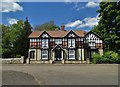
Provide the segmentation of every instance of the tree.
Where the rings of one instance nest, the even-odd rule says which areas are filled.
[[[25,50],[24,48],[24,54],[27,59],[28,55],[29,45],[29,41],[28,37],[31,33],[32,31],[31,30],[32,28],[30,23],[29,22],[27,17],[26,16],[26,21],[24,23],[24,31],[22,36],[23,38],[21,39],[23,39],[25,43],[24,42],[24,46]]]
[[[31,31],[31,27],[30,23],[29,23],[27,18],[26,17],[26,21],[21,21],[23,20],[18,21],[17,24],[14,24],[8,27],[9,26],[1,25],[2,27],[2,36],[3,34],[2,39],[2,57],[16,57],[17,55],[21,55],[26,57],[29,55],[27,54],[28,52],[29,47],[28,42],[28,36],[30,35]]]
[[[56,28],[60,28],[54,24],[54,21],[49,21],[51,22],[47,22],[41,25],[36,26],[34,29],[35,30],[41,30],[39,31],[48,30],[55,30]]]
[[[95,32],[100,35],[100,38],[101,36],[103,40],[105,45],[106,50],[111,50],[116,52],[120,54],[120,26],[119,28],[120,24],[120,1],[116,2],[100,2],[99,7],[100,5],[100,9],[97,11],[99,14],[100,19],[98,25],[94,27],[93,32]]]
[[[10,28],[9,30],[10,27],[4,25],[0,25],[0,26],[2,29],[2,57],[9,57],[11,54],[10,41],[9,36],[8,32],[9,34]]]

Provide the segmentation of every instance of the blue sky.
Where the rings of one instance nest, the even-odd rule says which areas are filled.
[[[17,22],[19,20],[25,20],[26,17],[28,17],[29,21],[32,25],[33,29],[36,25],[44,24],[43,23],[51,21],[49,20],[54,20],[54,23],[58,26],[60,27],[62,23],[64,23],[66,27],[66,30],[74,29],[75,30],[84,30],[88,31],[92,29],[94,25],[97,25],[99,17],[97,15],[99,14],[95,11],[99,9],[99,3],[91,1],[91,2],[58,2],[19,2],[19,3],[15,0],[12,1],[14,2],[10,2],[8,3],[6,2],[1,5],[3,5],[1,10],[0,10],[2,14],[2,23],[8,25],[10,25]]]

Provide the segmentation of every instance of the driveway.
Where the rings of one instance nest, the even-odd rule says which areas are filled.
[[[18,85],[16,84],[25,85],[60,85],[118,85],[118,65],[116,64],[98,64],[100,65],[92,64],[64,64],[66,65],[58,64],[24,64],[5,64],[7,65],[3,65],[2,67],[3,75],[2,73],[3,78],[2,78],[4,86],[5,85]]]

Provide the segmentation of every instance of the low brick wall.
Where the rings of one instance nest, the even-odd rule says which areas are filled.
[[[4,58],[0,60],[2,60],[2,64],[23,64],[24,62],[24,57],[20,57],[22,58]]]

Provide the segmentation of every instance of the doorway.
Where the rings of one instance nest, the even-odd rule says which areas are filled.
[[[61,53],[61,49],[60,48],[56,48],[55,51],[55,61],[61,61],[62,58]]]

